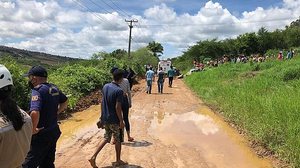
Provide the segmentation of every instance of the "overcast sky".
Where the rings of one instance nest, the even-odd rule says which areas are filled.
[[[132,34],[132,51],[148,45],[148,43],[153,40],[162,44],[165,50],[163,56],[165,58],[178,56],[190,46],[198,42],[196,41],[216,38],[221,39],[235,37],[240,34],[248,32],[256,32],[262,25],[270,31],[277,29],[282,29],[292,21],[296,20],[300,15],[300,0],[216,0],[212,1],[198,0],[0,0],[0,45],[4,45],[8,46],[70,57],[85,58],[90,58],[92,54],[101,51],[110,52],[117,49],[128,49],[129,28],[124,19],[130,20],[134,19],[139,21],[133,25]]]

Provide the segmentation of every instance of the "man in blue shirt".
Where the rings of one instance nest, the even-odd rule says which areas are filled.
[[[152,87],[152,83],[155,79],[154,70],[153,72],[152,67],[150,67],[148,71],[147,70],[145,77],[146,75],[147,87],[147,93],[150,94],[151,94]]]
[[[32,168],[41,167],[54,168],[56,145],[61,133],[57,121],[57,115],[63,111],[67,106],[67,97],[54,85],[47,82],[47,77],[48,75],[46,69],[40,66],[33,66],[25,76],[29,78],[28,82],[29,86],[32,90],[31,96],[30,111],[30,116],[32,120],[33,126],[33,133],[32,137],[30,150],[27,155],[25,161],[22,166],[24,168]]]
[[[169,87],[172,87],[173,81],[174,75],[175,77],[175,72],[172,66],[170,68],[172,69],[168,70],[167,74],[169,79]]]
[[[104,126],[105,132],[104,136],[104,140],[101,141],[98,147],[93,155],[89,160],[90,163],[93,168],[97,168],[96,163],[96,158],[98,154],[106,144],[110,142],[112,137],[113,136],[116,142],[115,141],[116,158],[116,162],[114,162],[114,166],[118,166],[122,165],[127,164],[126,162],[122,161],[120,157],[121,153],[121,145],[122,137],[120,129],[124,129],[124,123],[122,113],[122,106],[121,106],[123,99],[123,91],[119,86],[123,79],[123,71],[119,69],[117,69],[112,71],[113,73],[113,80],[111,83],[105,84],[102,90],[103,98],[102,96],[101,111],[101,122]]]

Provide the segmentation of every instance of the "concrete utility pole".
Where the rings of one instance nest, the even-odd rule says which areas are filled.
[[[125,22],[129,22],[130,23],[129,26],[130,30],[129,35],[129,40],[128,53],[128,58],[130,58],[130,54],[131,42],[131,32],[133,27],[132,24],[134,22],[138,22],[138,20],[126,20],[125,18]]]

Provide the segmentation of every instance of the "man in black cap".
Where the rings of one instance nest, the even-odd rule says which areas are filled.
[[[47,77],[48,75],[46,69],[41,66],[35,66],[30,69],[28,73],[24,75],[29,78],[28,84],[31,89],[30,115],[32,119],[33,127],[33,133],[32,137],[30,150],[27,155],[25,161],[22,166],[24,168],[32,168],[41,167],[54,168],[56,145],[58,139],[61,133],[59,127],[57,123],[57,115],[61,112],[66,109],[67,105],[67,97],[54,85],[47,82]]]

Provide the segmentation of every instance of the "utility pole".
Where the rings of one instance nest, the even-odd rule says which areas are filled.
[[[130,23],[129,26],[130,30],[129,35],[129,40],[128,53],[128,58],[130,58],[130,54],[131,42],[131,32],[133,27],[132,23],[134,22],[138,22],[138,20],[126,20],[125,18],[125,22],[129,22]]]

